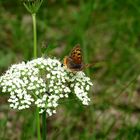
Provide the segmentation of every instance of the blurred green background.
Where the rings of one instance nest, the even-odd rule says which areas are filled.
[[[83,51],[83,55],[85,63],[95,63],[95,65],[85,71],[92,79],[94,86],[90,93],[91,101],[90,106],[83,106],[75,100],[65,100],[58,109],[57,114],[52,117],[47,118],[47,140],[103,140],[140,140],[140,1],[138,0],[56,0],[44,0],[44,1],[37,15],[38,45],[39,51],[40,53],[41,47],[47,46],[47,56],[54,56],[62,60],[65,55],[67,55],[75,44],[80,43]],[[32,20],[30,15],[26,10],[20,1],[2,0],[0,2],[0,73],[2,74],[11,64],[33,59],[33,51]],[[36,128],[34,110],[17,111],[10,109],[5,96],[0,96],[0,140],[36,140]]]

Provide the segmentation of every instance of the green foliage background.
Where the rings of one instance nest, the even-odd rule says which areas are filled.
[[[80,43],[83,51],[83,55],[85,63],[95,63],[94,67],[92,67],[85,71],[91,78],[93,80],[94,86],[90,94],[91,100],[91,105],[88,107],[83,107],[76,99],[62,101],[57,113],[54,117],[47,118],[47,136],[49,140],[96,140],[102,139],[106,140],[110,139],[125,140],[140,140],[140,1],[138,0],[67,0],[44,0],[43,4],[40,9],[37,15],[38,43],[39,53],[42,47],[46,46],[46,56],[54,56],[62,60],[65,55],[68,55],[69,52],[75,44]],[[33,59],[33,49],[32,21],[31,17],[20,1],[2,0],[0,2],[0,73],[2,74],[11,64]],[[34,110],[16,111],[10,109],[7,102],[7,97],[1,95],[0,100],[0,140],[35,140],[36,136]]]

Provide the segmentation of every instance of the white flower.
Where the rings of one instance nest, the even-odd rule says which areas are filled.
[[[88,90],[89,92],[90,87],[88,84],[86,87],[87,92]]]
[[[47,74],[47,75],[48,80],[51,76],[50,74]]]
[[[60,62],[56,59],[47,58],[47,59],[41,57],[27,62],[27,63],[23,62],[19,64],[12,65],[9,70],[7,70],[5,74],[0,77],[0,89],[2,89],[2,92],[6,93],[10,93],[10,96],[8,100],[9,104],[10,103],[10,108],[22,110],[23,109],[29,108],[33,105],[35,105],[41,110],[38,112],[43,113],[45,110],[49,116],[56,113],[56,108],[59,104],[59,99],[64,98],[68,98],[71,93],[73,92],[82,103],[84,105],[88,105],[90,100],[88,96],[88,90],[89,92],[91,86],[93,85],[89,77],[85,77],[87,76],[82,72],[78,72],[74,73],[69,70],[68,70],[61,66],[61,62]]]

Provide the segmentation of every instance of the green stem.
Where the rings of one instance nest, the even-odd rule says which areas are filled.
[[[43,132],[42,136],[42,140],[46,140],[46,131],[47,133],[46,128],[46,112],[44,111],[42,115],[42,134]]]
[[[34,43],[33,48],[34,46],[33,50],[34,54],[34,58],[37,58],[37,36],[36,23],[36,14],[34,13],[32,14],[33,26],[33,35]],[[40,126],[40,119],[39,112],[39,108],[36,108],[36,118],[37,130],[37,134],[38,140],[41,140]]]
[[[36,14],[34,13],[32,14],[33,26],[33,30],[34,44],[34,58],[37,58],[37,36],[36,23]]]
[[[38,140],[41,140],[40,127],[40,121],[39,110],[40,109],[36,108],[36,118],[37,128],[37,132]]]

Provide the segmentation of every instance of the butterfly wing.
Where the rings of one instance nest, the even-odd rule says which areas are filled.
[[[72,52],[71,52],[69,57],[70,57],[73,62],[73,63],[77,64],[81,64],[82,62],[82,54],[81,49],[79,44],[78,44],[73,48]]]

